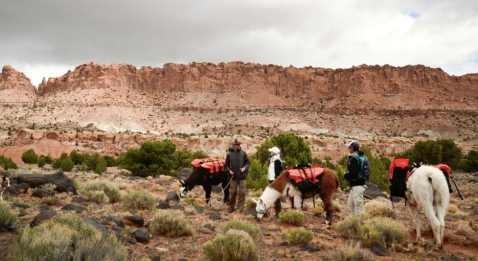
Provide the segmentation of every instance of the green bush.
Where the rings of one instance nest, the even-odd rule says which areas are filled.
[[[279,135],[275,135],[270,139],[266,139],[266,141],[259,146],[256,152],[252,157],[259,160],[263,164],[267,164],[268,159],[270,155],[268,149],[277,146],[280,150],[281,159],[285,161],[289,166],[294,166],[298,164],[312,163],[312,155],[311,150],[309,146],[302,137],[298,136],[293,133],[280,133]]]
[[[268,169],[266,164],[263,164],[258,160],[251,157],[251,164],[249,169],[249,173],[248,173],[246,185],[248,189],[261,190],[263,190],[269,183],[268,179],[267,172]]]
[[[108,155],[104,155],[106,156],[103,156],[104,161],[105,160],[107,168],[108,167],[112,167],[116,166],[116,162],[114,157]]]
[[[61,164],[61,159],[57,159],[53,160],[52,164],[52,168],[57,169],[59,169]]]
[[[23,153],[22,157],[22,161],[25,163],[30,164],[37,164],[38,157],[35,153],[33,149],[29,149],[29,150],[24,153]]]
[[[280,212],[279,217],[279,218],[281,222],[293,225],[300,226],[302,225],[304,221],[304,217],[303,213],[296,211],[291,210],[284,212]]]
[[[292,229],[289,234],[288,234],[284,232],[281,237],[285,240],[289,241],[289,243],[294,245],[301,244],[306,244],[313,240],[314,237],[312,232],[308,231],[307,231],[303,228],[295,228],[297,229]]]
[[[12,211],[10,206],[6,203],[2,203],[4,202],[0,203],[0,230],[7,229],[11,227],[17,223],[17,215],[13,212]]]
[[[42,154],[38,160],[38,167],[43,168],[46,163],[45,162],[45,158]]]
[[[76,150],[72,150],[69,156],[71,159],[74,165],[81,165],[83,164],[85,160],[83,155],[78,153]]]
[[[234,219],[230,219],[228,223],[220,228],[221,233],[225,235],[231,229],[244,231],[250,235],[252,239],[256,242],[259,242],[261,239],[261,231],[260,227],[255,226],[251,224],[246,223],[239,220]]]
[[[468,154],[463,158],[466,159],[459,164],[459,168],[460,168],[468,172],[470,172],[474,170],[478,170],[478,152],[474,150],[472,150],[468,152]]]
[[[96,164],[95,173],[96,173],[100,175],[105,171],[106,171],[107,167],[107,164],[105,159],[104,158],[100,158],[100,161],[99,159],[97,166]]]
[[[118,190],[112,186],[104,182],[92,182],[85,184],[83,189],[81,189],[81,193],[86,195],[88,192],[93,191],[103,191],[109,199],[110,204],[111,203],[115,203],[120,201],[121,196]]]
[[[254,241],[249,234],[244,231],[230,229],[226,235],[218,235],[214,241],[203,246],[203,249],[207,259],[214,261],[254,261],[259,260],[258,250],[256,245]]]
[[[91,155],[87,155],[83,154],[87,167],[92,170],[95,171],[98,164],[101,158],[101,157],[99,153],[95,153]]]
[[[165,210],[158,210],[156,214],[150,224],[150,231],[154,234],[159,235],[163,235],[167,237],[174,237],[187,236],[192,235],[193,229],[191,225],[187,219],[185,219],[181,213],[177,211]]]
[[[153,176],[157,174],[178,175],[172,171],[176,168],[175,156],[174,153],[176,149],[176,145],[170,140],[165,140],[163,141],[156,141],[154,142],[148,141],[142,144],[140,148],[135,148],[129,149],[123,157],[120,167],[131,171],[134,176]]]
[[[9,260],[22,260],[55,261],[70,260],[74,261],[87,260],[127,260],[127,249],[123,244],[118,241],[114,235],[104,235],[87,224],[83,222],[81,218],[71,214],[57,216],[46,222],[38,226],[32,228],[28,227],[21,230],[9,255]]]
[[[156,202],[155,198],[149,193],[147,191],[141,190],[137,190],[139,191],[135,191],[127,193],[122,199],[123,204],[131,208],[143,210],[153,210]]]
[[[0,155],[0,167],[1,167],[5,170],[14,169],[18,169],[18,167],[16,163],[10,158],[6,158],[2,155]]]
[[[51,164],[53,160],[52,159],[50,156],[46,156],[45,159],[45,163],[47,164]]]
[[[87,170],[87,166],[85,162],[83,162],[80,169],[82,171],[86,171]]]
[[[345,236],[354,235],[356,235],[358,228],[364,224],[366,220],[370,220],[371,216],[367,214],[360,214],[356,215],[353,215],[339,223],[336,228],[336,231]]]
[[[69,157],[66,158],[61,160],[60,169],[64,171],[71,171],[73,169],[74,165],[72,161]]]

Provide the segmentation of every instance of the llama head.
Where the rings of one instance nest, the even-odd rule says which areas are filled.
[[[260,197],[259,200],[256,200],[252,198],[251,199],[255,204],[256,202],[256,206],[257,218],[260,219],[261,219],[266,212],[267,211],[267,207],[265,203],[264,203]]]
[[[3,186],[1,187],[8,188],[10,187],[9,177],[8,179],[6,176],[3,176],[1,185]]]
[[[179,182],[183,185],[180,188],[180,197],[183,198],[184,198],[189,190],[186,182],[180,179],[179,178]]]

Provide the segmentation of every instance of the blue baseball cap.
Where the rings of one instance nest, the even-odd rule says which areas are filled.
[[[347,143],[347,148],[352,148],[355,150],[353,151],[358,151],[360,147],[360,144],[359,143],[355,141],[351,141],[348,145]]]

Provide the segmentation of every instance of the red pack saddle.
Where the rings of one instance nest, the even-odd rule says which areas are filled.
[[[191,162],[191,164],[195,167],[201,166],[201,167],[205,169],[209,169],[210,173],[213,173],[225,171],[225,166],[224,168],[225,162],[225,160],[219,160],[211,157],[211,158],[200,159],[196,159]]]
[[[290,179],[295,181],[296,184],[306,180],[312,181],[312,183],[316,183],[320,182],[319,177],[321,175],[324,173],[324,168],[318,166],[318,164],[310,168],[300,169],[289,168],[288,170]]]

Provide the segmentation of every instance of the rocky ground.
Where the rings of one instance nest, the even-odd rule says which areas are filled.
[[[130,191],[145,190],[155,197],[157,208],[171,208],[183,212],[194,227],[193,235],[179,238],[168,238],[161,236],[154,236],[148,243],[140,243],[141,236],[132,234],[137,229],[131,226],[135,224],[148,232],[148,223],[156,211],[136,210],[129,208],[122,203],[107,204],[101,205],[87,201],[84,194],[75,195],[64,193],[57,193],[50,197],[41,198],[32,196],[34,189],[29,189],[24,193],[20,192],[16,194],[4,193],[4,199],[12,205],[18,216],[19,227],[27,227],[39,215],[49,209],[64,213],[65,205],[72,204],[67,207],[76,210],[81,217],[91,217],[100,222],[99,228],[123,235],[132,257],[144,260],[204,260],[203,244],[215,238],[221,226],[231,219],[236,218],[249,222],[260,227],[263,237],[259,244],[260,260],[332,260],[333,251],[346,243],[348,239],[343,237],[336,232],[335,227],[339,222],[349,216],[346,206],[347,192],[336,193],[334,201],[337,208],[334,218],[335,224],[329,230],[323,215],[315,216],[311,201],[306,202],[305,221],[303,227],[314,234],[314,240],[306,245],[290,245],[280,237],[283,232],[295,228],[295,226],[284,224],[272,217],[268,217],[258,220],[247,214],[249,209],[227,215],[226,206],[221,205],[222,193],[213,193],[213,207],[199,206],[194,207],[186,205],[183,200],[164,202],[179,192],[179,181],[166,176],[145,179],[120,176],[118,168],[108,168],[107,172],[101,176],[91,172],[75,170],[65,174],[79,185],[94,181],[104,181],[119,189],[122,196]],[[373,256],[377,260],[475,260],[478,252],[478,201],[476,196],[478,192],[478,174],[455,173],[454,177],[465,200],[462,201],[454,191],[446,218],[445,244],[443,250],[433,249],[431,242],[433,236],[423,212],[420,216],[423,240],[418,246],[422,249],[413,253],[404,253],[388,249],[392,256],[387,257]],[[396,222],[402,222],[408,229],[408,239],[405,248],[412,248],[415,244],[415,233],[411,225],[411,218],[401,201],[394,204],[397,215]],[[4,259],[15,242],[15,232],[0,232],[0,259]],[[48,165],[43,169],[39,169],[32,165],[22,164],[12,175],[17,176],[25,173],[48,174],[56,172]],[[456,234],[460,222],[472,223],[472,233],[466,236]],[[197,187],[189,193],[187,198],[194,198],[204,202],[204,193],[202,188]],[[283,203],[284,210],[288,209],[288,204]],[[254,192],[249,191],[249,196]]]

